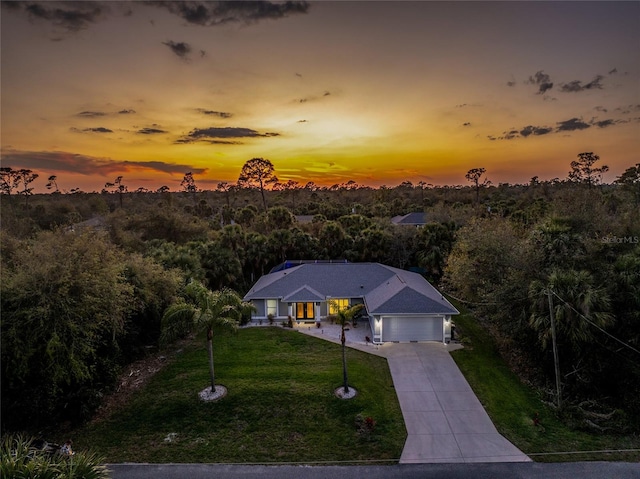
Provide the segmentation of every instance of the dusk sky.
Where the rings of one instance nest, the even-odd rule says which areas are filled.
[[[611,169],[604,179],[609,183],[640,159],[640,2],[457,2],[407,1],[232,2],[1,2],[1,132],[2,166],[28,168],[39,174],[35,191],[44,192],[47,176],[56,175],[61,190],[99,191],[119,175],[131,191],[141,186],[153,190],[165,185],[176,191],[185,173],[191,171],[199,188],[214,189],[219,181],[235,182],[245,161],[255,157],[271,159],[279,179],[328,185],[354,180],[360,184],[394,186],[404,181],[465,185],[464,174],[471,168],[484,167],[491,182],[527,183],[533,175],[542,179],[565,178],[579,152],[595,152]]]

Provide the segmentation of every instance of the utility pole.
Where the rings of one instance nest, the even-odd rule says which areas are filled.
[[[562,402],[561,399],[561,393],[560,372],[558,355],[555,324],[554,309],[552,295],[552,289],[550,285],[547,290],[550,314],[551,329],[552,341],[552,345],[554,360],[555,373],[555,377],[557,396],[557,405],[558,409],[561,409]]]

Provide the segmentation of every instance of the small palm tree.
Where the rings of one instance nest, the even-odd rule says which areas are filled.
[[[347,372],[346,355],[346,349],[345,345],[346,341],[345,334],[345,326],[352,322],[355,316],[364,308],[364,304],[358,304],[348,308],[338,309],[336,315],[337,321],[341,328],[342,359],[343,369],[343,387],[344,393],[348,393],[349,391]],[[337,306],[337,303],[333,303]]]
[[[191,282],[186,289],[186,293],[191,302],[178,302],[167,308],[162,319],[162,341],[167,342],[184,335],[193,329],[206,330],[211,387],[211,391],[215,392],[215,377],[213,351],[213,328],[218,327],[233,331],[237,329],[242,313],[254,307],[248,303],[244,302],[236,292],[228,288],[212,292],[199,282]]]

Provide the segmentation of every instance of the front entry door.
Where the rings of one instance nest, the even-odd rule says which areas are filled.
[[[314,302],[308,302],[306,303],[296,303],[296,320],[315,320]]]

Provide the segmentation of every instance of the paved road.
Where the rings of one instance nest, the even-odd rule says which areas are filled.
[[[152,465],[134,464],[108,465],[113,479],[291,479],[478,479],[640,479],[640,465],[629,463],[614,463],[592,462],[547,464],[530,462],[526,463],[437,464],[411,464],[388,466],[255,466],[233,465],[175,464]]]

